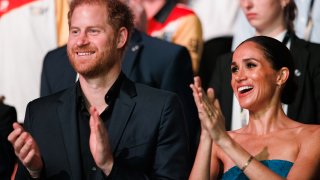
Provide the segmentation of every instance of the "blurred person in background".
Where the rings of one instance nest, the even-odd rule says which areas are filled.
[[[320,42],[320,28],[320,0],[294,0],[297,6],[296,17],[294,21],[294,29],[297,36],[301,39],[315,43],[319,44]],[[235,31],[234,32],[234,36],[232,44],[233,51],[239,44],[241,42],[247,38],[252,37],[255,33],[255,29],[251,26],[247,20],[245,15],[244,15],[243,11],[239,11],[234,27]]]
[[[25,115],[25,108],[28,102],[39,97],[40,93],[39,89],[40,85],[40,81],[41,67],[44,55],[50,50],[66,43],[67,39],[68,29],[67,19],[62,17],[67,15],[68,7],[68,0],[47,0],[43,1],[31,0],[1,0],[0,3],[0,80],[0,94],[6,94],[6,103],[15,107],[17,111],[18,121],[22,123]]]
[[[12,174],[14,170],[14,166],[16,162],[16,157],[14,153],[13,147],[7,139],[8,136],[13,129],[12,124],[17,121],[17,114],[15,108],[4,103],[4,96],[0,96],[0,175],[1,179],[8,180],[10,179]]]
[[[234,26],[237,15],[240,10],[239,1],[237,0],[190,0],[188,4],[195,12],[198,16],[201,22],[203,33],[204,44],[203,51],[200,62],[199,71],[199,75],[202,80],[202,87],[206,89],[208,88],[208,84],[215,64],[216,59],[221,55],[227,53],[231,51],[232,42],[234,31]]]
[[[203,39],[201,23],[199,19],[195,13],[189,8],[185,4],[179,3],[175,0],[141,0],[147,16],[147,22],[146,27],[147,34],[170,42],[184,46],[188,49],[192,59],[192,64],[194,75],[198,74],[199,66],[202,53],[203,45]]]

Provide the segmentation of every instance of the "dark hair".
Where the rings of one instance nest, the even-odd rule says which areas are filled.
[[[108,18],[109,23],[115,31],[116,33],[121,27],[125,27],[128,31],[128,40],[130,37],[134,26],[133,23],[133,16],[131,11],[128,6],[122,3],[121,1],[117,0],[72,0],[70,5],[70,9],[68,13],[68,20],[69,28],[71,23],[71,18],[76,7],[77,7],[84,4],[93,5],[98,5],[105,6],[108,15],[107,20]]]
[[[296,4],[295,4],[294,0],[290,0],[288,4],[285,6],[284,11],[285,20],[287,29],[289,30],[287,31],[294,32],[294,21],[296,16],[297,8]]]
[[[292,55],[290,51],[284,44],[277,40],[273,38],[265,36],[254,36],[242,42],[238,47],[247,42],[253,42],[257,44],[263,52],[266,58],[271,64],[273,69],[277,71],[281,69],[283,67],[287,67],[289,70],[289,76],[286,82],[281,95],[281,102],[288,104],[292,103],[294,100],[297,89],[296,78],[295,80],[294,71],[294,64]]]

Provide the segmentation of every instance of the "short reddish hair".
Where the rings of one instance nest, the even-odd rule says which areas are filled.
[[[72,0],[70,5],[70,9],[68,13],[68,20],[69,28],[71,23],[71,18],[76,7],[77,7],[84,4],[93,5],[98,5],[105,6],[108,15],[107,20],[108,18],[109,23],[116,33],[121,27],[125,27],[128,31],[128,40],[130,37],[134,26],[133,21],[133,15],[131,11],[128,6],[122,3],[121,1],[117,0]]]

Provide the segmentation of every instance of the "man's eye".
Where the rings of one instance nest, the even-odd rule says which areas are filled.
[[[79,31],[77,30],[71,30],[71,33],[75,35],[79,33]]]
[[[88,32],[91,34],[98,34],[99,32],[99,30],[92,29]]]

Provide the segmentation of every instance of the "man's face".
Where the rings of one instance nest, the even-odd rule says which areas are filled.
[[[71,18],[70,25],[69,37],[67,47],[69,58],[72,65],[77,72],[82,75],[86,77],[95,77],[107,72],[118,63],[120,62],[117,51],[116,34],[112,27],[108,22],[106,9],[104,6],[94,5],[83,5],[76,7]]]

